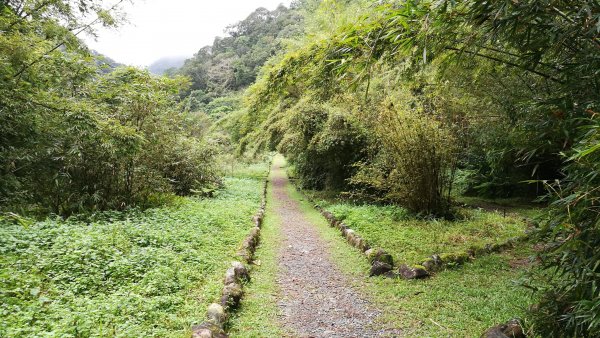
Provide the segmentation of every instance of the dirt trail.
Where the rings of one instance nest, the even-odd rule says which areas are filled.
[[[300,207],[299,202],[290,196],[287,190],[288,180],[281,166],[284,160],[277,158],[273,167],[272,188],[273,195],[277,202],[274,210],[281,220],[282,240],[279,251],[279,274],[277,278],[278,285],[281,291],[278,305],[281,311],[281,323],[286,330],[292,332],[292,336],[309,337],[362,337],[389,336],[390,334],[372,328],[372,324],[380,313],[363,299],[351,285],[350,278],[342,273],[334,264],[326,244],[317,231],[315,227],[306,217]]]

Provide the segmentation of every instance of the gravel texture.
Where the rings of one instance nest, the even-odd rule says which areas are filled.
[[[350,277],[343,274],[334,264],[326,244],[310,221],[305,217],[297,201],[290,197],[286,187],[289,183],[279,166],[275,166],[272,184],[273,193],[278,202],[275,210],[282,221],[281,226],[282,240],[279,252],[279,272],[277,280],[281,292],[278,304],[281,313],[280,322],[287,331],[291,332],[291,336],[308,337],[361,337],[394,336],[399,335],[373,328],[373,322],[381,314],[352,287]]]

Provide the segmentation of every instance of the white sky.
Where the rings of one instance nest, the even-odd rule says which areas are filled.
[[[270,10],[274,9],[281,3],[288,6],[292,0],[135,0],[134,5],[128,4],[124,7],[127,17],[128,23],[115,30],[99,29],[97,41],[88,36],[83,38],[90,47],[118,62],[138,66],[147,66],[159,58],[171,56],[191,56],[202,47],[211,44],[216,36],[225,36],[224,30],[226,26],[236,23],[245,18],[258,7],[264,7]]]

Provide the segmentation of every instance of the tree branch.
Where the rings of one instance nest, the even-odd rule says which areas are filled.
[[[456,51],[484,58],[504,64],[510,66],[515,67],[540,76],[558,83],[563,84],[564,82],[551,75],[544,73],[538,71],[510,61],[505,60],[495,57],[467,50],[454,47],[446,46],[445,49],[450,50]]]
[[[45,56],[46,56],[53,52],[62,46],[65,45],[66,41],[62,41],[50,49],[28,64],[24,65],[18,72],[13,75],[13,79],[14,78],[20,77],[27,69],[43,60]],[[97,16],[96,19],[82,27],[81,29],[72,35],[76,37],[87,29],[99,22],[102,19],[101,16]],[[117,8],[117,7],[126,0],[119,0],[118,2],[108,9],[109,12]]]
[[[17,24],[21,22],[25,19],[42,9],[50,4],[53,1],[47,1],[43,2],[25,15],[24,16],[16,15],[21,16],[16,20],[9,24],[9,25],[6,30],[8,31],[9,30]]]

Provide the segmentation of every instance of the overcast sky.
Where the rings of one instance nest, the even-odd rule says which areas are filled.
[[[91,48],[121,63],[139,66],[147,66],[154,61],[162,57],[173,56],[191,56],[203,46],[211,44],[215,36],[224,36],[225,27],[244,19],[258,7],[264,7],[270,10],[274,9],[281,3],[287,6],[292,0],[135,0],[133,5],[129,4],[125,5],[125,10],[129,23],[115,30],[100,30],[96,41],[91,37],[83,37]]]

